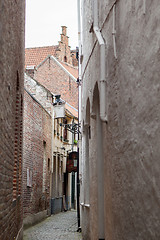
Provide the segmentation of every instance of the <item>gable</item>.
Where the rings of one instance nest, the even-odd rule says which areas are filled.
[[[56,58],[56,60],[52,57],[50,56],[41,64],[37,67],[34,76],[35,80],[36,80],[45,87],[55,94],[61,94],[61,98],[77,109],[78,109],[78,90],[77,86],[76,79],[73,75],[60,64]],[[77,72],[78,74],[78,69]]]

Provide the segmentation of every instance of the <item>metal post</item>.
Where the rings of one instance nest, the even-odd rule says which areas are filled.
[[[74,117],[72,123],[72,129],[71,127],[72,131],[72,151],[73,153],[74,141],[75,130],[74,127]]]
[[[80,0],[77,0],[77,4],[78,18],[78,42],[79,46],[78,61],[79,78],[78,95],[78,141],[77,150],[78,154],[77,165],[77,213],[78,225],[78,229],[77,231],[81,232],[80,221],[80,205],[79,201],[80,195],[80,190],[79,173],[79,139],[80,141],[79,132],[80,110],[81,112],[80,105],[81,102],[80,97],[80,90],[81,74],[81,67],[80,58],[79,60],[81,53],[81,27],[80,10]]]
[[[80,194],[80,189],[79,174],[79,145],[77,148],[78,155],[77,164],[77,212],[78,226],[78,230],[76,231],[81,232],[80,221],[80,206],[79,202]],[[78,141],[79,139],[79,132],[78,134]]]

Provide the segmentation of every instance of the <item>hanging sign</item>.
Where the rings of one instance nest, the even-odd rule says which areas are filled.
[[[78,158],[78,152],[74,152],[76,151],[69,153],[69,155],[67,159],[67,162],[66,169],[68,173],[75,172],[77,172]]]

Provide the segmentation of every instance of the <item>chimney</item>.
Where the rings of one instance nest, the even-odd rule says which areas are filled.
[[[62,34],[66,36],[67,32],[67,27],[66,26],[62,26]]]

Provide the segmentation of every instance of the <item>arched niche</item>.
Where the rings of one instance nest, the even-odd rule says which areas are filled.
[[[92,148],[94,149],[94,153],[95,153],[92,157],[92,161],[96,163],[96,178],[95,175],[93,181],[97,181],[97,184],[95,189],[94,190],[97,194],[97,196],[95,196],[95,201],[98,207],[97,210],[98,219],[97,217],[98,233],[98,239],[104,239],[105,234],[104,219],[104,210],[105,212],[104,205],[104,159],[103,150],[104,152],[103,145],[103,135],[102,122],[100,118],[100,93],[97,81],[94,87],[92,98],[91,113],[91,115],[90,113],[92,119],[91,124],[91,130],[92,130],[91,134],[93,135],[92,142]]]
[[[99,103],[99,91],[98,84],[96,81],[94,88],[92,97],[91,106],[91,114],[90,112],[91,118],[96,119],[96,115],[97,109],[99,112],[99,106],[100,108]]]
[[[88,97],[87,101],[86,106],[85,118],[84,125],[90,125],[90,101]]]

